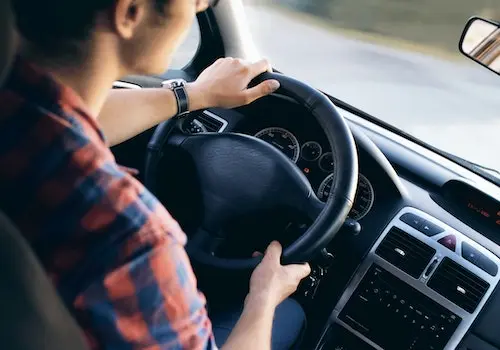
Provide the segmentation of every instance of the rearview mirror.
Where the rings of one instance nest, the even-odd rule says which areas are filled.
[[[478,17],[473,17],[468,21],[461,38],[459,46],[460,50],[463,54],[487,68],[500,75],[500,24]]]

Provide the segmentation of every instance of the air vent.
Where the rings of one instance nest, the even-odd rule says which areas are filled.
[[[210,112],[206,111],[203,112],[198,114],[195,118],[197,120],[202,123],[207,131],[208,132],[222,132],[225,128],[227,124],[227,121],[216,115]]]
[[[473,313],[489,288],[489,284],[463,267],[459,265],[449,258],[445,257],[439,266],[428,283],[429,287],[468,312]]]
[[[378,255],[414,278],[419,278],[420,276],[435,254],[436,250],[398,228],[393,226],[376,251],[377,256]]]

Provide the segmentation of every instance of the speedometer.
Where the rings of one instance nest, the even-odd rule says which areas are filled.
[[[300,153],[300,146],[298,141],[296,137],[289,131],[283,128],[275,127],[271,127],[262,130],[257,133],[254,136],[272,145],[281,151],[294,162],[296,163],[299,157]]]
[[[359,176],[357,192],[355,198],[353,206],[349,215],[350,218],[357,221],[361,219],[366,216],[373,206],[375,194],[372,184],[370,182],[364,175],[360,174]],[[320,185],[317,194],[318,198],[323,201],[326,202],[330,194],[333,181],[333,174],[328,175]]]

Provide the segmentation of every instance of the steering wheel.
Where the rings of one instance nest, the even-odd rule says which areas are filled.
[[[246,269],[256,267],[260,258],[232,259],[217,257],[215,248],[228,237],[219,235],[224,223],[255,211],[287,206],[304,213],[313,223],[296,241],[283,250],[283,263],[305,262],[327,245],[335,236],[343,224],[353,204],[358,178],[358,161],[356,147],[351,131],[333,103],[322,93],[297,80],[280,74],[264,73],[253,81],[252,86],[268,79],[276,79],[282,84],[276,93],[290,97],[305,107],[318,122],[325,132],[332,151],[335,167],[332,188],[326,204],[319,200],[306,177],[296,165],[277,148],[255,137],[233,133],[207,133],[188,135],[180,131],[175,122],[171,120],[158,125],[150,141],[146,159],[145,184],[151,191],[155,191],[162,148],[167,145],[180,148],[192,158],[202,195],[204,215],[200,228],[189,240],[186,248],[190,257],[203,264],[222,269]]]

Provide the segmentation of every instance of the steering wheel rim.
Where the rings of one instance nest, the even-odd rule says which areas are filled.
[[[265,73],[255,79],[250,85],[255,85],[267,79],[277,79],[280,83],[280,88],[276,93],[290,97],[303,106],[317,121],[324,130],[331,148],[335,163],[334,180],[329,198],[324,205],[318,207],[319,202],[307,179],[297,166],[278,150],[263,141],[250,136],[229,133],[175,136],[171,133],[178,126],[174,119],[164,122],[157,127],[148,145],[145,173],[145,185],[154,193],[156,188],[158,165],[162,156],[161,151],[165,144],[175,145],[188,151],[200,164],[199,171],[211,172],[214,164],[207,164],[206,158],[214,159],[213,154],[219,155],[223,149],[217,148],[212,155],[207,155],[206,148],[215,147],[214,144],[224,144],[230,147],[257,152],[262,157],[268,157],[280,165],[283,170],[292,174],[286,178],[297,183],[298,193],[293,199],[304,196],[307,203],[311,204],[312,214],[316,216],[308,230],[293,243],[283,250],[283,263],[305,262],[331,241],[342,226],[348,215],[353,204],[358,182],[358,160],[355,142],[348,125],[335,106],[323,93],[295,79],[281,74]],[[203,264],[224,269],[246,269],[255,267],[261,258],[237,259],[220,258],[208,252],[203,252],[201,248],[210,233],[204,230],[200,230],[191,244],[188,242],[187,251],[192,258]],[[221,177],[221,181],[231,180],[231,174],[224,173]],[[218,187],[218,184],[212,181],[209,186]],[[214,178],[216,173],[211,173],[206,177]],[[292,192],[296,189],[290,187],[285,190]],[[251,164],[253,157],[246,160]]]

